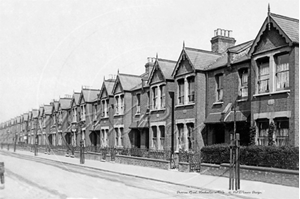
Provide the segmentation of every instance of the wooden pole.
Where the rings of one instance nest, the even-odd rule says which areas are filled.
[[[229,175],[229,190],[233,190],[233,135],[231,132],[230,137],[230,160]]]

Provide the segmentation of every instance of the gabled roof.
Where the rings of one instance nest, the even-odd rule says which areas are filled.
[[[47,115],[51,115],[52,114],[53,106],[51,105],[44,105],[44,114]]]
[[[113,88],[112,93],[114,93],[116,88],[118,84],[121,84],[121,86],[123,89],[123,91],[129,91],[131,90],[140,84],[141,84],[142,80],[141,76],[134,75],[130,74],[118,74],[115,82]]]
[[[23,119],[24,121],[28,121],[28,117],[29,117],[28,113],[24,113],[23,115]]]
[[[64,109],[70,109],[71,108],[71,104],[72,98],[60,98],[59,101],[60,105],[60,109],[66,110]]]
[[[217,59],[211,64],[204,69],[207,70],[211,70],[226,66],[227,66],[228,62],[228,53],[232,53],[238,55],[239,55],[240,52],[240,56],[236,56],[232,61],[231,63],[237,63],[249,59],[248,53],[250,49],[253,42],[251,39],[251,41],[245,42],[241,44],[231,47],[227,49],[226,53],[223,53],[222,56]],[[243,52],[245,53],[242,53]]]
[[[79,101],[80,95],[82,93],[78,92],[74,92],[73,95],[71,105],[72,107],[72,103],[75,103],[75,105],[79,105]]]
[[[42,117],[44,113],[44,106],[41,106],[39,109],[39,117]]]
[[[273,25],[286,40],[286,42],[287,42],[291,45],[294,43],[299,44],[299,20],[297,19],[284,16],[272,13],[269,13],[264,22],[255,39],[249,53],[251,56],[254,51],[255,48],[258,44],[265,30],[267,30],[269,25],[268,26],[269,22],[273,24]]]
[[[98,95],[100,92],[100,90],[98,89],[89,89],[83,88],[80,95],[79,99],[79,103],[81,103],[82,97],[86,103],[94,102],[95,100],[96,98],[97,100]]]
[[[168,79],[173,79],[172,77],[172,73],[176,65],[176,61],[175,61],[164,59],[157,58],[157,59],[154,64],[153,68],[150,74],[148,81],[148,83],[150,83],[153,77],[154,73],[156,70],[160,70],[165,80]]]
[[[59,105],[60,107],[59,101],[54,100],[53,103],[55,113],[56,112],[59,110]]]
[[[32,112],[32,118],[37,118],[39,115],[39,110],[37,109],[33,109]]]
[[[104,80],[103,82],[99,96],[100,97],[102,96],[103,92],[105,92],[106,91],[108,95],[108,96],[112,96],[113,95],[112,93],[113,87],[115,83],[116,80],[114,79],[107,79],[109,80]]]
[[[284,16],[272,13],[270,13],[270,16],[275,22],[282,30],[291,41],[295,43],[299,43],[299,20],[297,19],[291,18]]]
[[[189,62],[194,69],[195,70],[204,70],[208,65],[212,63],[221,56],[221,54],[199,49],[184,47],[177,62],[173,72],[172,75],[173,76],[176,74],[179,67],[181,60],[185,54]]]

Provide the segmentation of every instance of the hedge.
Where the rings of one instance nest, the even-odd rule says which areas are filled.
[[[290,169],[297,170],[299,167],[299,147],[290,147],[286,146],[282,147],[270,146],[259,146],[253,145],[255,146],[241,146],[240,151],[240,164],[243,165],[270,167],[286,169]],[[219,144],[215,145],[206,146],[201,149],[201,162],[206,163],[218,164],[225,163],[229,163],[230,155],[230,150],[229,145],[225,144]]]

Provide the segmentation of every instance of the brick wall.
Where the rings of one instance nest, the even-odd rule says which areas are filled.
[[[250,166],[241,165],[240,168],[240,179],[247,180],[264,182],[269,183],[295,187],[299,187],[299,171],[293,170],[287,170],[281,169],[269,168]],[[217,165],[202,163],[201,166],[201,174],[208,175],[227,177],[229,177],[229,164],[225,164]],[[241,182],[241,187],[243,186]]]
[[[158,168],[162,169],[166,169],[166,170],[170,169],[170,162],[165,160],[161,160],[148,158],[134,157],[130,156],[116,155],[115,160],[116,163],[134,165],[148,167]]]

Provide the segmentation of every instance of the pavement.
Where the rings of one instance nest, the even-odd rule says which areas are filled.
[[[183,186],[187,189],[183,191],[189,191],[189,188],[197,188],[205,190],[204,194],[212,194],[218,192],[222,192],[240,197],[266,199],[292,199],[299,198],[299,188],[254,181],[244,180],[240,182],[241,189],[237,191],[228,191],[229,183],[229,179],[224,177],[204,175],[197,173],[186,173],[175,170],[167,170],[131,165],[120,164],[112,162],[107,162],[85,159],[85,164],[80,164],[78,158],[64,157],[66,156],[49,155],[42,153],[38,153],[38,158],[43,158],[68,164],[78,165],[83,167],[96,169],[101,171],[136,177],[146,179],[158,181]],[[34,156],[33,152],[18,150],[15,153],[29,156]],[[5,150],[2,151],[8,152]],[[12,153],[12,151],[8,151]]]

